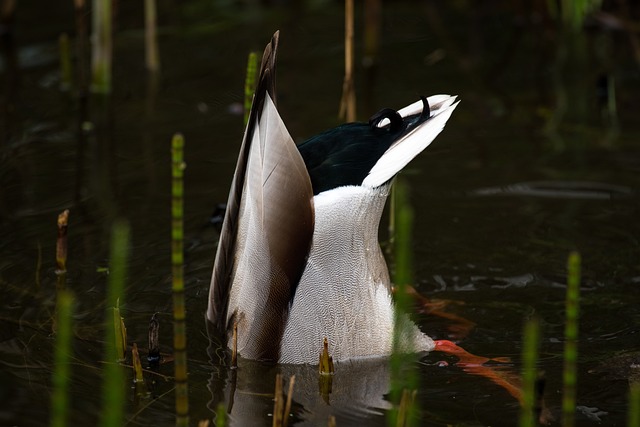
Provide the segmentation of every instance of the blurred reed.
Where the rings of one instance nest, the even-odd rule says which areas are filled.
[[[157,7],[156,0],[144,0],[145,26],[145,64],[148,71],[153,74],[157,74],[160,70],[160,66],[159,51],[157,37]]]
[[[630,385],[629,397],[627,427],[640,427],[640,383],[635,382]]]
[[[92,49],[92,80],[91,88],[94,93],[105,95],[111,93],[112,79],[112,0],[93,0],[92,16],[93,20]]]
[[[413,357],[402,350],[402,343],[410,341],[408,334],[410,334],[408,313],[411,306],[411,299],[407,291],[407,287],[412,281],[411,237],[413,220],[413,211],[408,201],[408,189],[406,184],[398,178],[394,185],[396,189],[396,198],[395,261],[395,272],[394,276],[395,290],[395,310],[394,329],[393,352],[390,359],[391,369],[391,382],[390,399],[394,406],[392,410],[388,412],[388,426],[410,426],[415,424],[416,412],[414,403],[418,380],[417,373],[412,369]]]
[[[64,91],[70,90],[72,86],[72,67],[70,43],[68,34],[62,33],[58,38],[59,49],[60,75],[61,75],[60,82],[60,89]]]
[[[54,360],[54,367],[52,379],[51,412],[51,427],[63,427],[67,425],[68,414],[69,410],[69,400],[68,391],[70,379],[70,364],[72,348],[72,325],[74,298],[71,292],[66,290],[60,290],[57,295],[57,317],[56,321],[57,327]]]
[[[577,349],[578,331],[579,305],[581,273],[581,259],[580,254],[576,252],[572,252],[569,256],[567,266],[568,273],[566,303],[565,335],[562,408],[564,427],[572,427],[575,423],[576,399],[577,369]]]
[[[345,74],[343,84],[343,91],[339,111],[339,118],[342,118],[348,122],[354,122],[356,119],[356,99],[353,67],[354,59],[354,4],[353,0],[346,0],[345,5]]]
[[[103,405],[100,423],[102,427],[121,427],[123,419],[123,408],[125,400],[125,374],[122,366],[116,362],[119,358],[116,343],[117,336],[115,328],[111,326],[114,318],[112,310],[107,310],[105,325],[106,336],[105,343],[105,358],[106,362],[104,372],[103,395]],[[129,252],[130,228],[127,222],[118,219],[112,226],[111,236],[109,276],[107,294],[107,307],[119,307],[119,301],[123,295]]]

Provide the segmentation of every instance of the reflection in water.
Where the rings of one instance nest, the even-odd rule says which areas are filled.
[[[273,393],[276,374],[281,374],[286,381],[295,374],[295,386],[293,394],[292,416],[297,420],[296,425],[326,425],[330,415],[336,416],[337,425],[348,425],[373,420],[384,416],[384,411],[392,406],[385,398],[390,388],[390,373],[388,360],[376,358],[338,363],[328,386],[321,383],[322,379],[318,372],[317,366],[305,365],[270,365],[244,359],[238,360],[238,369],[230,369],[214,361],[214,371],[210,379],[208,387],[212,396],[209,407],[213,412],[221,402],[225,407],[232,425],[246,426],[251,425],[270,425],[273,408]]]
[[[504,186],[480,188],[471,192],[472,195],[481,196],[504,195],[516,195],[566,199],[578,199],[607,200],[624,197],[629,197],[634,195],[633,190],[628,187],[603,183],[595,182],[559,181],[533,181],[512,184]]]

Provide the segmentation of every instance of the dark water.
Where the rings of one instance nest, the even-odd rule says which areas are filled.
[[[68,282],[77,299],[71,388],[72,424],[84,426],[97,421],[101,410],[102,344],[109,228],[114,216],[126,217],[132,225],[132,254],[126,294],[122,306],[130,340],[145,348],[149,316],[159,311],[163,351],[171,352],[169,146],[172,133],[181,132],[186,136],[186,268],[192,420],[211,418],[218,401],[230,406],[230,391],[235,383],[232,418],[239,425],[270,425],[275,372],[297,375],[293,420],[323,425],[332,413],[340,425],[383,425],[388,407],[388,369],[385,363],[341,367],[328,397],[320,395],[314,368],[265,366],[245,361],[235,374],[209,362],[203,319],[217,234],[207,222],[217,203],[225,202],[242,133],[242,117],[234,112],[242,100],[245,58],[250,49],[261,50],[275,28],[282,30],[278,75],[279,107],[292,135],[298,141],[335,124],[343,77],[343,6],[325,1],[287,9],[212,5],[208,2],[161,2],[160,48],[162,72],[155,92],[145,72],[141,6],[120,1],[116,32],[110,126],[100,127],[100,106],[94,101],[91,109],[96,126],[88,131],[85,146],[78,145],[78,104],[74,95],[60,90],[56,40],[61,31],[74,32],[73,11],[67,2],[45,12],[35,0],[19,4],[14,29],[14,55],[4,47],[0,167],[0,285],[3,297],[0,316],[0,425],[42,425],[48,423],[53,345],[51,330],[55,298],[55,223],[58,212],[70,208]],[[578,375],[578,425],[625,425],[629,384],[638,373],[640,312],[640,208],[640,72],[627,33],[592,22],[575,36],[564,35],[548,15],[521,5],[471,7],[464,2],[439,5],[396,2],[385,5],[378,66],[372,81],[358,59],[356,75],[361,120],[383,106],[398,108],[416,100],[420,94],[457,93],[462,101],[441,137],[404,172],[415,214],[413,241],[415,287],[425,296],[456,301],[446,310],[477,324],[459,342],[467,351],[489,357],[512,357],[503,372],[519,372],[523,321],[537,314],[543,327],[540,367],[546,378],[545,403],[558,424],[561,393],[566,258],[573,249],[583,254],[583,268]],[[418,361],[420,425],[514,425],[519,411],[518,403],[502,386],[455,366],[455,358],[434,352]],[[166,364],[154,378],[152,398],[139,400],[128,394],[127,419],[132,426],[173,424],[172,364]],[[421,328],[436,338],[449,338],[455,322],[418,313]],[[604,75],[615,89],[615,115],[604,108]],[[358,9],[355,40],[362,40],[362,15]],[[361,59],[363,48],[359,41],[355,53]]]

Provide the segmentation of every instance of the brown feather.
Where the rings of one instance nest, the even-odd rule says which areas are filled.
[[[228,313],[230,293],[235,280],[252,283],[241,283],[235,286],[256,286],[257,291],[248,293],[256,298],[265,297],[251,318],[259,325],[250,325],[252,353],[262,358],[277,359],[279,344],[295,289],[304,269],[313,233],[313,196],[310,180],[303,161],[275,108],[275,66],[279,34],[277,31],[263,54],[259,80],[231,188],[212,277],[207,317],[222,335],[232,326],[229,322],[237,313]],[[238,264],[251,265],[243,261],[260,261],[262,257],[270,270],[253,279],[250,271],[237,273]],[[240,228],[260,231],[261,236],[238,236]],[[259,224],[241,225],[239,221],[258,221]],[[242,310],[242,301],[236,301],[234,310]],[[238,318],[245,318],[242,312]]]

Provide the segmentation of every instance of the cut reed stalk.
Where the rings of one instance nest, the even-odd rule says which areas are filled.
[[[537,370],[537,363],[540,339],[540,328],[538,319],[534,318],[526,322],[524,329],[524,344],[522,352],[523,366],[522,379],[523,377],[522,398],[522,405],[520,413],[519,427],[534,427],[536,424],[535,418],[536,394]]]
[[[567,266],[568,273],[566,303],[565,343],[564,350],[563,391],[562,407],[564,427],[573,427],[575,423],[576,397],[577,372],[577,352],[578,330],[579,306],[581,271],[581,259],[579,253],[573,252],[569,255]]]
[[[189,412],[187,374],[187,358],[186,345],[187,341],[186,332],[186,315],[184,285],[184,220],[183,205],[184,185],[183,178],[185,166],[183,152],[185,140],[181,134],[175,134],[172,140],[172,255],[172,282],[174,329],[174,350],[176,413],[176,426],[189,426]]]
[[[160,71],[159,51],[157,39],[157,9],[156,0],[145,0],[144,6],[145,16],[145,62],[147,70],[154,75]]]
[[[62,290],[57,294],[57,321],[56,319],[57,328],[55,350],[54,368],[52,382],[53,389],[51,399],[51,427],[63,427],[67,425],[68,411],[68,389],[70,377],[70,354],[72,350],[71,344],[72,338],[72,322],[74,298],[70,291]]]
[[[56,248],[56,273],[61,274],[66,273],[66,267],[68,248],[68,243],[67,236],[68,228],[69,210],[67,209],[60,213],[57,220],[58,234]]]
[[[149,323],[148,338],[148,353],[147,358],[148,362],[152,365],[158,365],[161,359],[159,340],[159,327],[160,325],[156,315],[159,313],[154,313]]]
[[[289,378],[289,385],[286,402],[284,409],[283,416],[283,420],[282,427],[287,427],[292,404],[293,389],[295,382],[295,374]]]
[[[353,70],[354,54],[354,0],[346,0],[345,5],[345,73],[343,85],[343,90],[339,113],[339,117],[343,118],[348,122],[354,122],[356,119],[356,108],[355,87]]]
[[[67,240],[68,224],[69,210],[66,210],[58,215],[57,226],[56,257],[56,268],[55,272],[56,276],[56,290],[58,293],[63,291],[66,287],[66,268],[68,248],[68,238]],[[58,326],[57,321],[58,315],[54,314],[51,327],[53,334],[56,334]]]
[[[281,374],[277,374],[275,382],[274,399],[274,405],[273,414],[272,427],[282,427],[283,419],[284,404],[283,389],[283,379]]]
[[[250,52],[248,56],[246,74],[244,92],[244,126],[246,126],[248,122],[254,94],[256,86],[257,62],[257,56],[256,52]]]
[[[125,324],[123,318],[120,313],[119,303],[119,299],[118,299],[115,307],[113,307],[113,317],[114,339],[114,343],[116,351],[117,357],[117,362],[123,362],[126,358],[127,337]]]
[[[105,366],[103,390],[103,410],[101,420],[101,427],[121,427],[123,418],[124,392],[125,377],[122,365],[115,362],[118,357],[118,351],[116,347],[116,332],[113,326],[113,310],[108,310],[105,322],[106,337],[105,342],[105,357],[107,362]],[[127,262],[129,251],[129,243],[130,229],[128,223],[123,221],[116,221],[113,226],[111,234],[110,263],[107,296],[107,307],[117,307],[124,292],[124,284],[126,276]]]
[[[144,383],[144,380],[142,367],[138,349],[136,343],[133,343],[132,350],[132,364],[134,372],[134,383]]]

